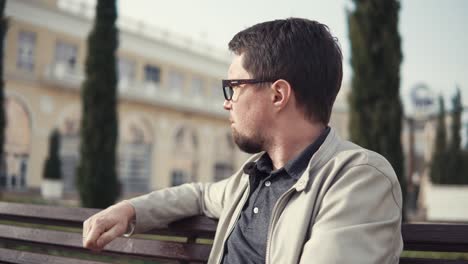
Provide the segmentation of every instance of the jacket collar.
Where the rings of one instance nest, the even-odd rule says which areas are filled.
[[[304,190],[308,185],[310,179],[310,175],[313,175],[330,160],[336,151],[341,140],[337,134],[334,128],[330,127],[330,130],[325,140],[320,147],[315,153],[310,160],[306,169],[293,187],[299,192]],[[253,155],[242,165],[241,171],[244,176],[248,177],[248,174],[244,173],[246,166],[252,166],[248,164],[250,164],[253,162],[257,162],[266,151],[261,152]]]
[[[315,175],[315,172],[319,171],[332,157],[336,151],[341,140],[334,129],[330,127],[330,131],[327,137],[320,147],[315,153],[310,160],[308,165],[306,169],[295,185],[293,187],[299,192],[304,190],[308,185],[311,179],[311,175]]]

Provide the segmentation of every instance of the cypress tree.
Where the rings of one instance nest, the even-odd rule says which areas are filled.
[[[3,156],[4,151],[5,131],[6,123],[6,119],[4,105],[4,85],[3,70],[4,72],[3,66],[4,44],[4,40],[6,33],[8,25],[7,24],[7,19],[4,14],[5,7],[6,3],[6,0],[0,0],[0,107],[0,166],[0,179],[6,173],[5,169],[5,160]]]
[[[453,107],[451,115],[452,119],[451,128],[451,140],[449,145],[447,154],[445,158],[448,164],[447,171],[445,178],[445,184],[463,184],[463,180],[465,177],[463,171],[463,155],[461,147],[461,137],[460,133],[461,127],[461,116],[463,109],[460,89],[457,88],[457,90],[452,100],[452,105]]]
[[[49,137],[49,151],[44,168],[43,174],[43,178],[58,180],[62,178],[61,171],[61,161],[59,157],[60,143],[60,135],[58,131],[54,130]]]
[[[437,119],[437,124],[435,142],[434,147],[430,169],[430,175],[432,183],[439,184],[446,181],[444,178],[446,174],[446,164],[444,161],[447,150],[446,128],[445,119],[445,108],[444,99],[439,95],[439,111]]]
[[[114,203],[119,195],[116,168],[116,142],[118,134],[117,113],[117,100],[116,89],[117,83],[116,60],[115,54],[118,47],[118,31],[116,25],[117,13],[115,0],[97,0],[96,13],[93,28],[88,37],[87,42],[88,51],[85,66],[86,78],[82,87],[82,110],[80,155],[81,159],[77,172],[78,178],[78,183],[82,206],[87,207],[104,208]]]
[[[463,175],[462,184],[468,185],[468,139],[464,148],[462,151],[463,157]],[[466,126],[467,140],[468,138],[468,125],[466,125]]]
[[[401,140],[402,118],[403,112],[399,94],[400,78],[400,65],[402,60],[401,41],[398,29],[398,14],[400,6],[399,1],[393,0],[353,0],[354,4],[353,10],[348,10],[348,20],[351,49],[351,64],[353,71],[351,83],[352,89],[349,99],[350,111],[350,118],[349,127],[351,140],[364,147],[382,154],[392,165],[399,179],[402,189],[403,197],[406,197],[406,181],[404,175],[403,154]]]
[[[465,141],[464,151],[467,151],[468,153],[468,123],[465,123],[466,139],[467,137],[466,143]]]

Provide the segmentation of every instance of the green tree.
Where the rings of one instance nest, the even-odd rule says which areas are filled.
[[[60,135],[57,130],[53,130],[49,138],[49,151],[44,168],[43,173],[43,178],[57,180],[62,179],[61,168],[61,161],[59,157],[60,143]]]
[[[445,176],[445,180],[441,183],[452,184],[468,184],[468,182],[464,179],[466,178],[464,170],[464,156],[463,152],[461,148],[461,137],[460,133],[461,127],[461,117],[463,110],[461,91],[458,87],[457,90],[452,100],[452,105],[453,107],[451,115],[452,119],[451,128],[451,139],[445,159],[447,163],[447,172]]]
[[[446,159],[445,155],[447,152],[447,138],[446,134],[445,111],[445,106],[443,97],[439,95],[439,111],[437,119],[437,124],[435,140],[434,148],[430,168],[430,175],[432,183],[439,184],[446,181],[444,178],[447,173],[446,164],[445,159]]]
[[[467,137],[466,143],[465,141],[464,151],[467,151],[468,153],[468,123],[465,123],[466,139]]]
[[[116,58],[115,54],[118,47],[118,30],[116,26],[117,13],[115,0],[98,0],[96,7],[96,14],[93,28],[88,37],[87,42],[88,51],[86,59],[86,78],[82,87],[82,109],[80,159],[80,163],[78,167],[78,183],[82,205],[85,207],[104,208],[114,203],[119,195],[119,190],[116,169],[116,141],[118,136],[117,103],[116,87],[117,83]]]
[[[468,185],[468,140],[467,140],[466,144],[462,152],[463,156],[463,181],[462,179],[463,184]],[[467,137],[468,138],[468,125],[466,125],[466,129]]]
[[[350,111],[350,124],[349,128],[351,140],[366,148],[376,151],[386,157],[392,165],[400,181],[404,199],[406,195],[406,182],[404,173],[403,154],[401,140],[402,119],[403,111],[399,94],[400,78],[400,65],[402,60],[401,41],[398,29],[398,21],[400,5],[397,0],[353,0],[354,6],[348,12],[348,20],[351,49],[351,65],[353,70],[351,86],[352,90],[349,97]]]
[[[468,123],[466,123],[465,126],[466,135],[467,139],[465,143],[465,145],[462,151],[463,157],[463,162],[464,166],[463,171],[463,184],[464,184],[468,185]]]
[[[7,19],[4,14],[6,2],[6,0],[0,0],[0,107],[0,165],[0,174],[5,174],[5,161],[3,156],[4,150],[5,133],[6,119],[4,105],[4,85],[3,70],[4,72],[3,66],[4,44],[5,35],[8,28]]]

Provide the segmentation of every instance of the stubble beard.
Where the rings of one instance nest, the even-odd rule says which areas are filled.
[[[250,138],[244,135],[241,135],[237,130],[233,128],[232,133],[233,139],[235,143],[239,148],[241,150],[247,153],[252,154],[257,153],[263,151],[264,142],[263,138],[259,135],[257,134]]]

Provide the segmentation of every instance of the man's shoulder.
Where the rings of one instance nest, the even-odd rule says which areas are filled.
[[[382,155],[376,152],[362,147],[350,141],[342,140],[338,145],[337,151],[334,157],[335,160],[345,163],[348,169],[359,166],[366,166],[370,169],[374,169],[379,171],[387,177],[396,178],[395,172],[392,166],[388,160]]]

